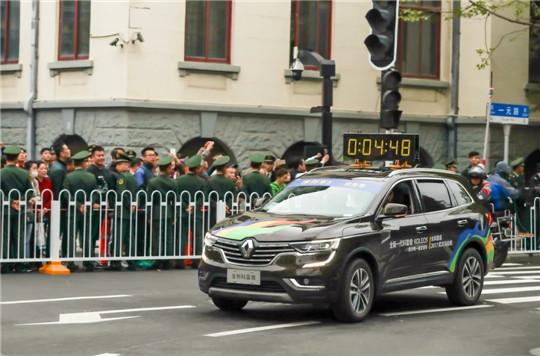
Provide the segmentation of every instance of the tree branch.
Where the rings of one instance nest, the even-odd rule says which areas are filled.
[[[477,8],[482,10],[488,13],[489,14],[509,22],[526,26],[531,27],[540,28],[540,23],[537,23],[522,21],[518,19],[514,19],[500,14],[484,6],[478,2],[474,0],[469,0],[469,3]]]

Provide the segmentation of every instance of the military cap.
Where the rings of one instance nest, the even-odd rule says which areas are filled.
[[[11,145],[10,146],[6,146],[3,151],[4,154],[7,155],[17,155],[21,152],[21,148],[19,146]]]
[[[264,158],[264,162],[268,163],[272,163],[273,164],[275,162],[276,158],[272,155],[266,155]]]
[[[230,162],[230,157],[225,155],[226,156],[222,156],[216,159],[213,164],[214,167],[220,167],[225,165]]]
[[[130,159],[132,159],[136,157],[137,155],[135,151],[133,150],[127,150],[126,152],[126,156]]]
[[[446,163],[446,168],[455,167],[459,166],[458,165],[456,160],[452,160]]]
[[[259,153],[255,153],[249,156],[249,158],[250,162],[255,163],[261,163],[264,161],[265,157],[263,154]]]
[[[163,156],[163,158],[160,158],[159,163],[158,161],[158,166],[162,167],[167,166],[169,166],[172,162],[172,158],[169,156]]]
[[[86,150],[82,150],[71,157],[72,160],[75,161],[82,161],[86,159],[90,156],[90,153]]]
[[[305,161],[305,165],[308,166],[318,165],[321,162],[316,158],[311,158]]]
[[[202,161],[202,157],[199,155],[195,155],[186,160],[185,163],[186,164],[188,168],[196,168],[200,166],[201,166]]]
[[[515,168],[523,164],[524,164],[524,159],[523,157],[519,157],[515,159],[514,159],[510,164],[512,168]]]
[[[129,162],[130,162],[131,159],[126,154],[118,153],[116,156],[116,163]]]

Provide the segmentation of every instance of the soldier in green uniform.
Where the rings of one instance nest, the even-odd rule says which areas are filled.
[[[24,227],[25,223],[26,212],[24,204],[20,204],[25,200],[28,202],[31,197],[27,192],[32,190],[32,186],[27,172],[22,169],[17,167],[17,158],[21,150],[19,146],[8,146],[4,149],[4,153],[6,160],[6,166],[0,170],[0,184],[2,195],[1,203],[2,205],[3,215],[0,219],[4,219],[3,223],[2,240],[2,258],[25,258],[25,231]],[[24,263],[16,263],[14,266],[16,271],[21,272],[30,272],[28,265]],[[13,264],[3,264],[1,268],[2,273],[11,271]],[[3,205],[4,202],[8,202],[9,207]]]
[[[259,170],[264,159],[264,155],[256,153],[250,156],[250,160],[251,164],[252,172],[248,174],[243,177],[243,189],[247,196],[248,201],[251,201],[251,194],[256,193],[258,197],[262,197],[266,193],[271,194],[272,192],[270,185],[271,183],[268,177],[261,174]]]
[[[523,157],[519,157],[512,161],[510,165],[511,165],[513,171],[511,172],[509,180],[510,182],[514,188],[519,189],[523,188],[525,185],[525,175],[524,177],[525,166]]]
[[[222,156],[215,160],[213,166],[216,173],[209,178],[208,185],[208,190],[209,198],[212,199],[212,212],[210,222],[212,226],[216,223],[216,200],[226,201],[226,212],[229,213],[233,202],[237,195],[237,189],[234,181],[230,179],[226,176],[226,171],[231,158],[228,156]]]
[[[204,223],[203,214],[205,213],[203,204],[207,193],[207,181],[201,177],[203,171],[202,164],[202,157],[199,155],[195,155],[184,162],[190,171],[176,179],[177,189],[182,205],[181,218],[182,216],[181,225],[182,249],[183,255],[191,254],[200,255],[202,251],[202,239],[204,235]],[[189,246],[189,239],[190,233],[192,238],[191,252]]]
[[[175,243],[173,229],[175,203],[176,199],[176,185],[174,180],[170,177],[174,171],[172,160],[168,155],[159,160],[159,175],[150,179],[147,186],[147,192],[148,198],[152,203],[152,217],[151,228],[152,236],[151,240],[152,246],[152,254],[155,256],[170,256],[175,255],[177,250],[174,250]],[[171,266],[171,260],[158,260],[156,263],[156,268],[169,269]]]
[[[99,229],[94,228],[93,220],[98,219],[100,216],[91,210],[99,208],[98,200],[98,196],[94,191],[99,189],[94,175],[86,171],[90,154],[87,150],[83,150],[74,155],[72,159],[75,165],[75,170],[67,175],[63,183],[63,188],[70,194],[62,197],[75,202],[74,207],[69,206],[68,215],[68,226],[63,241],[62,248],[64,257],[74,257],[75,253],[76,241],[75,237],[78,236],[80,246],[83,250],[83,257],[95,257],[95,244],[99,236]],[[87,271],[93,271],[96,263],[92,261],[84,261],[83,264]],[[76,269],[74,262],[68,262],[68,268],[72,269]]]
[[[137,193],[139,190],[134,176],[130,170],[130,160],[127,154],[118,153],[115,162],[115,169],[118,174],[116,184],[117,200],[122,203],[120,208],[115,208],[115,224],[116,228],[113,238],[114,243],[110,252],[111,256],[118,257],[125,255],[132,257],[136,257],[136,247],[138,242],[135,235],[137,218]],[[111,261],[111,269],[116,270],[121,270],[121,265],[120,261]],[[128,270],[136,270],[136,265],[135,260],[128,260]]]
[[[60,200],[62,212],[68,208],[64,204],[67,200],[67,196],[65,193],[61,195],[60,193],[63,188],[63,182],[68,172],[69,165],[72,164],[70,148],[63,142],[57,142],[52,146],[53,151],[57,158],[51,166],[49,170],[49,176],[53,184],[54,196],[55,199]],[[60,236],[62,243],[62,252],[65,251],[67,239],[66,235],[67,225],[67,214],[60,214]],[[47,244],[47,255],[51,257],[50,244]]]

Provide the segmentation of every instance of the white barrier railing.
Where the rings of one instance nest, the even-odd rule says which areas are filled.
[[[199,191],[192,195],[186,191],[179,193],[171,191],[164,194],[156,191],[150,194],[140,191],[134,194],[126,190],[120,195],[113,191],[104,192],[93,191],[88,194],[80,189],[72,194],[64,189],[52,202],[49,210],[44,205],[44,198],[36,199],[30,191],[23,195],[16,191],[9,191],[7,196],[0,192],[0,226],[2,233],[0,244],[0,262],[94,261],[200,259],[205,233],[216,223],[228,216],[251,210],[259,196],[255,194],[235,193],[228,192],[222,197],[215,191],[207,193]],[[41,197],[52,192],[42,192]]]
[[[540,197],[536,197],[533,202],[528,212],[529,218],[529,226],[524,226],[521,224],[517,224],[520,218],[517,212],[513,215],[512,236],[511,235],[509,253],[513,254],[530,253],[540,253]],[[527,230],[529,231],[522,231]]]

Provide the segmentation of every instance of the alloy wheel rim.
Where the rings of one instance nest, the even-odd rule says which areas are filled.
[[[481,290],[482,280],[482,273],[480,263],[477,258],[473,257],[468,257],[465,262],[464,267],[462,273],[462,286],[465,293],[470,299],[474,299]]]
[[[363,268],[358,268],[353,274],[350,284],[350,302],[353,309],[356,313],[363,313],[368,309],[371,292],[371,287],[370,278],[368,272]]]

